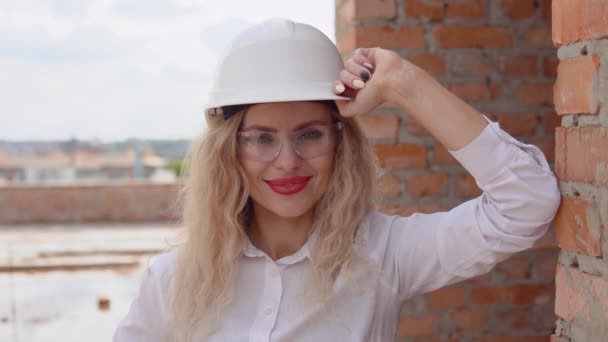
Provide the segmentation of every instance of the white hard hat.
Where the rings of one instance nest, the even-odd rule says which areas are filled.
[[[275,102],[349,99],[351,98],[335,95],[332,90],[333,82],[339,78],[339,73],[344,67],[340,53],[330,39],[319,30],[309,25],[278,18],[268,20],[244,30],[231,41],[221,58],[215,73],[214,80],[205,110],[231,105]]]

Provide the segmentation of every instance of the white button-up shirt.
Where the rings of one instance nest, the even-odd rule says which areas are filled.
[[[364,252],[382,271],[376,274],[363,267],[353,273],[361,290],[353,292],[348,281],[339,276],[334,287],[335,305],[329,316],[321,316],[314,305],[307,305],[301,294],[302,287],[311,271],[311,255],[309,245],[314,243],[314,235],[294,254],[274,261],[250,243],[240,259],[233,300],[221,315],[221,328],[206,340],[211,341],[393,341],[397,331],[401,303],[410,297],[488,272],[496,264],[514,253],[529,248],[545,233],[559,206],[560,195],[557,183],[544,156],[537,147],[519,142],[498,127],[498,123],[490,123],[479,136],[459,151],[449,151],[474,177],[483,194],[446,212],[414,215],[408,217],[390,216],[376,213],[368,215],[359,233],[365,247]],[[170,275],[174,267],[176,251],[159,256],[147,273],[137,297],[133,302],[127,316],[119,323],[113,340],[118,342],[169,341],[169,335],[165,328],[169,313],[167,301]]]

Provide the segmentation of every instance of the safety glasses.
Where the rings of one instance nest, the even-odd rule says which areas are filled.
[[[287,140],[298,155],[304,159],[309,159],[321,156],[330,153],[335,147],[337,134],[342,128],[341,122],[335,122],[331,124],[315,124],[293,132],[287,136]],[[271,162],[279,155],[285,143],[284,139],[279,132],[273,132],[253,129],[255,130],[241,131],[237,133],[238,151],[239,156],[245,159],[266,163]]]

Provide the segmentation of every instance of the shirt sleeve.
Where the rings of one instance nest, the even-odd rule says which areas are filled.
[[[146,271],[137,296],[131,304],[128,314],[119,323],[113,337],[113,342],[154,342],[169,341],[166,326],[166,316],[167,308],[166,297],[168,282],[168,276],[166,271],[168,259],[171,257],[171,253],[160,255],[155,261]]]
[[[392,221],[387,252],[394,253],[395,264],[393,268],[397,274],[398,293],[401,300],[488,272],[497,264],[515,253],[531,247],[547,230],[559,206],[560,194],[557,182],[543,154],[537,147],[519,142],[501,129],[497,123],[490,122],[480,135],[462,149],[450,152],[476,180],[477,184],[483,192],[481,196],[466,202],[447,212],[428,214],[415,214],[409,217],[395,217]]]

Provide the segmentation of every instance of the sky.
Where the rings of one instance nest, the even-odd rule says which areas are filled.
[[[72,139],[114,141],[131,137],[147,139],[191,139],[205,129],[202,107],[206,102],[215,67],[225,44],[237,33],[248,26],[272,17],[282,17],[312,25],[321,30],[334,42],[334,0],[38,0],[0,0],[0,140],[59,140]]]

